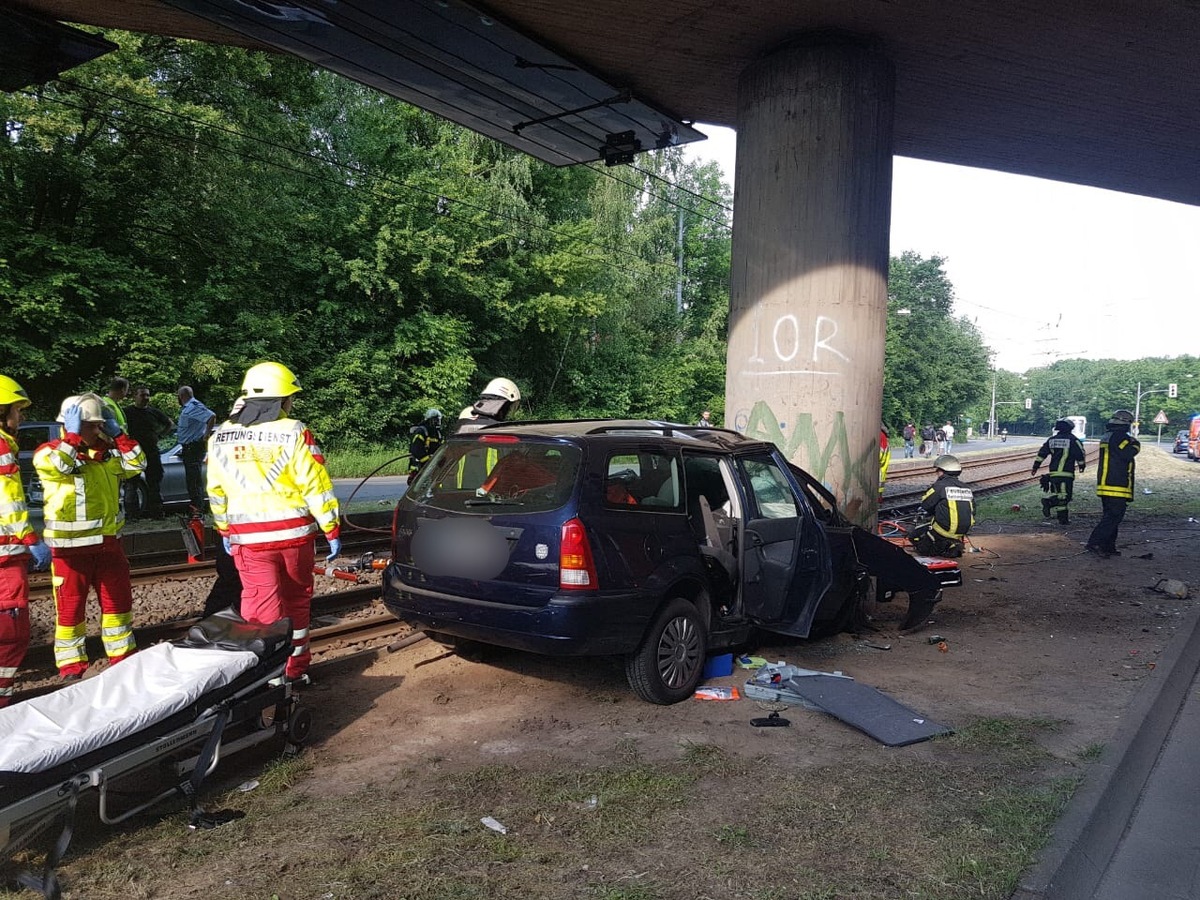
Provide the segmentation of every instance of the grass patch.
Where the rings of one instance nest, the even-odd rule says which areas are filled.
[[[994,754],[1003,758],[1007,764],[1025,767],[1045,762],[1051,755],[1036,742],[1036,736],[1040,733],[1057,731],[1061,723],[1051,719],[989,718],[977,720],[943,739],[958,749],[969,750],[973,752]]]
[[[843,898],[854,900],[1005,898],[1041,846],[1075,783],[1028,770],[1032,737],[1054,723],[988,720],[969,727],[950,753],[894,754],[883,765],[766,767],[711,744],[691,744],[674,760],[654,764],[616,759],[604,766],[551,768],[543,772],[496,764],[400,784],[368,786],[350,795],[324,796],[320,774],[290,760],[270,766],[258,791],[225,797],[227,804],[248,809],[246,818],[209,832],[186,832],[182,812],[128,836],[114,833],[73,854],[64,870],[70,895],[106,900],[205,895],[212,900],[247,897],[406,898],[410,900],[474,900],[518,895],[527,900],[687,900],[699,896],[741,896],[757,900]],[[479,822],[488,814],[508,826],[508,834],[494,833]]]
[[[1079,760],[1085,762],[1094,762],[1099,760],[1106,748],[1106,744],[1102,742],[1095,742],[1088,745],[1079,751],[1077,755]]]
[[[378,476],[408,474],[408,449],[405,445],[359,449],[328,450],[325,455],[327,467],[332,478],[363,478],[372,473]]]

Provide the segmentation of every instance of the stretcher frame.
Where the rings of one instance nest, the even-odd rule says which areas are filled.
[[[199,788],[224,757],[283,735],[286,739],[285,752],[296,753],[310,731],[311,715],[300,705],[292,683],[282,676],[291,649],[290,622],[286,619],[269,626],[249,626],[229,609],[200,622],[178,646],[203,646],[256,652],[260,661],[226,685],[183,709],[105,747],[85,753],[43,773],[9,776],[9,780],[28,782],[24,795],[0,809],[0,842],[5,850],[0,862],[12,880],[53,900],[62,894],[55,870],[70,846],[77,805],[85,793],[96,792],[99,820],[107,825],[119,824],[176,795],[192,802],[191,827],[209,826],[218,823],[199,806]],[[127,809],[116,811],[110,801],[109,788],[125,777],[152,767],[175,783]],[[12,866],[12,856],[34,847],[58,821],[63,826],[44,859],[40,874]],[[0,801],[9,786],[0,781]]]

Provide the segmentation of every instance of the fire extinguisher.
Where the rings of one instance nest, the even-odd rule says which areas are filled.
[[[205,533],[203,517],[198,513],[194,511],[188,516],[180,518],[182,539],[188,555],[188,563],[197,563],[203,561],[204,557]]]

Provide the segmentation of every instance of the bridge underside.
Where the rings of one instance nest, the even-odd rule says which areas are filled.
[[[1068,0],[1049,5],[1035,0],[962,0],[952,4],[910,0],[811,0],[774,3],[738,0],[717,4],[695,0],[493,0],[475,7],[651,104],[690,120],[737,126],[737,82],[747,67],[799,34],[816,29],[833,29],[875,39],[896,68],[893,149],[899,155],[1042,177],[1196,204],[1200,201],[1200,81],[1200,4],[1189,0],[1149,0],[1139,5]],[[20,0],[18,6],[66,21],[254,46],[263,42],[159,0]],[[273,8],[281,18],[305,6],[329,12],[373,6],[370,0],[241,3],[246,8]]]

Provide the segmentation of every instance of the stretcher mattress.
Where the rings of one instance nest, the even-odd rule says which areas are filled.
[[[211,691],[223,688],[261,661],[255,652],[208,648],[181,648],[164,642],[142,650],[98,676],[0,710],[0,772],[40,773],[110,744],[187,708]]]

